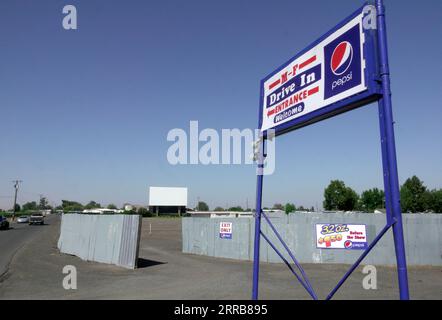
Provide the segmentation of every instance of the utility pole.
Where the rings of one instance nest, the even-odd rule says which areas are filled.
[[[40,210],[44,210],[46,208],[42,208],[40,205],[42,204],[42,200],[44,196],[43,194],[39,194],[39,202],[38,206]]]
[[[17,201],[17,193],[18,195],[19,184],[23,181],[21,180],[13,180],[15,191],[14,201],[13,212],[13,220],[15,220],[16,209]]]

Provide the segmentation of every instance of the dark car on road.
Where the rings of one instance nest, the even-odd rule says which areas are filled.
[[[30,216],[29,221],[29,225],[36,224],[44,225],[44,217],[42,213],[34,213]]]
[[[9,229],[9,222],[4,216],[0,216],[0,230],[5,230]]]

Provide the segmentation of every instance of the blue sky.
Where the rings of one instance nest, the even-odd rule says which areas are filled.
[[[18,203],[39,199],[37,194],[44,194],[54,205],[65,199],[87,202],[147,204],[148,186],[187,186],[189,190],[189,205],[193,207],[198,197],[214,206],[253,205],[256,180],[253,166],[202,165],[172,166],[167,162],[166,153],[171,143],[166,140],[168,130],[175,128],[188,129],[190,120],[198,120],[200,128],[255,128],[257,124],[260,79],[308,45],[360,6],[362,1],[337,1],[321,0],[299,1],[88,1],[39,1],[1,0],[0,5],[0,208],[12,208],[13,179],[23,179]],[[442,98],[441,61],[442,1],[386,1],[396,138],[400,183],[415,173],[431,188],[442,188]],[[323,189],[331,179],[341,179],[358,192],[371,187],[382,187],[382,178],[377,105],[373,104],[280,137],[277,141],[277,165],[275,174],[265,178],[264,205],[269,206],[276,202],[293,202],[297,205],[322,207]],[[73,3],[78,9],[78,31],[67,31],[62,28],[62,7]]]

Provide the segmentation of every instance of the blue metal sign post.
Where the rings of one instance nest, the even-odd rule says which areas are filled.
[[[389,183],[384,186],[390,197],[386,202],[388,220],[393,222],[393,232],[397,264],[397,268],[399,284],[400,298],[407,301],[409,297],[408,281],[404,241],[401,209],[399,187],[397,165],[392,108],[390,84],[390,73],[389,69],[387,39],[385,16],[385,8],[382,0],[376,0],[379,60],[380,70],[380,79],[382,86],[382,97],[379,101],[379,110],[382,115],[380,119],[384,121],[384,126],[382,135],[381,140],[386,146],[382,148],[383,158],[387,161],[383,161],[384,173],[388,178],[383,181]]]
[[[332,298],[346,280],[375,246],[387,231],[392,227],[396,257],[400,299],[405,300],[409,299],[409,293],[401,208],[397,167],[392,109],[385,15],[383,0],[375,0],[376,8],[376,29],[375,38],[367,32],[364,48],[367,60],[365,71],[367,90],[348,97],[333,104],[301,117],[276,126],[276,135],[281,134],[369,103],[374,101],[378,101],[379,118],[381,141],[384,188],[387,221],[385,226],[346,273],[326,298],[327,300]],[[260,245],[261,235],[282,259],[313,299],[318,298],[304,271],[270,220],[262,210],[262,203],[263,173],[265,156],[266,134],[265,130],[259,143],[257,181],[254,250],[252,300],[258,300]],[[300,272],[300,276],[261,230],[261,221],[262,215],[285,249]],[[279,74],[293,62],[289,62],[261,82],[261,106],[259,118],[259,127],[263,126],[263,114],[268,111],[263,108],[264,92],[263,85],[267,80],[275,81],[276,85],[288,81],[286,77],[281,80],[275,78],[275,74]],[[375,73],[373,59],[374,45],[374,38],[377,43],[376,58],[378,67]],[[297,58],[309,50],[313,50],[315,45],[328,36],[334,35],[332,31],[301,53]],[[351,20],[347,19],[337,27],[337,31]],[[297,110],[301,112],[305,109],[303,104]],[[267,114],[275,111],[279,113],[279,106]],[[349,18],[354,19],[360,10]],[[291,88],[297,88],[294,83]]]
[[[253,276],[253,280],[252,299],[257,301],[258,297],[259,275],[260,247],[261,228],[262,196],[263,180],[264,158],[265,138],[263,136],[259,143],[258,150],[258,161],[257,180],[256,199],[255,222],[254,252]]]

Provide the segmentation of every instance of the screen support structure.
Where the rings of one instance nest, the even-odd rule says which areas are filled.
[[[375,0],[377,20],[377,30],[379,73],[379,82],[382,92],[378,105],[382,155],[383,177],[385,193],[386,216],[387,222],[385,226],[368,247],[351,267],[326,298],[327,300],[331,299],[350,275],[358,266],[388,230],[392,228],[395,248],[400,300],[409,300],[408,280],[400,198],[394,130],[390,84],[390,79],[385,14],[385,8],[382,0]],[[304,271],[269,219],[262,210],[263,179],[266,139],[266,132],[263,132],[259,143],[256,198],[255,229],[252,294],[252,300],[258,300],[259,283],[260,238],[263,237],[282,259],[313,299],[318,299]],[[261,221],[263,215],[301,273],[300,277],[289,263],[261,230]]]

